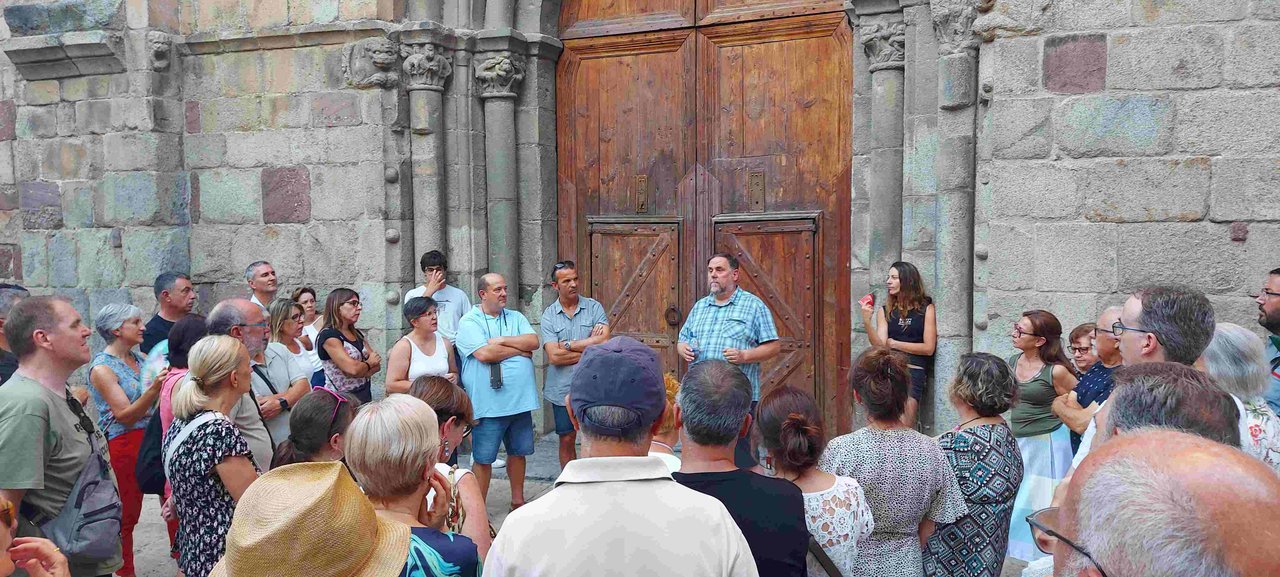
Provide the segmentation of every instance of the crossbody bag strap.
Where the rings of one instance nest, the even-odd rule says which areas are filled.
[[[279,394],[278,390],[274,386],[268,376],[262,368],[262,365],[255,364],[250,367],[256,375],[261,378],[273,395]]]
[[[208,411],[198,416],[182,428],[174,438],[169,448],[165,453],[163,461],[163,465],[165,470],[166,479],[170,478],[170,464],[180,445],[200,426],[219,418],[226,418],[213,411]]]
[[[816,540],[811,534],[808,543],[808,550],[815,558],[829,577],[843,577],[841,572]]]

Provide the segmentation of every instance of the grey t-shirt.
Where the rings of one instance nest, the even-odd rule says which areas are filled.
[[[249,393],[245,393],[232,411],[229,416],[248,444],[253,455],[254,462],[263,474],[269,470],[273,455],[274,447],[270,434],[260,415],[257,405]]]
[[[23,502],[51,518],[60,512],[93,450],[78,418],[68,405],[66,399],[35,381],[16,373],[0,390],[0,465],[0,488],[26,490]],[[74,558],[69,559],[73,576],[110,574],[122,566],[122,558],[118,555],[107,562],[77,563]],[[103,458],[109,460],[106,438],[89,422]],[[18,536],[30,536],[29,524],[22,523]]]
[[[260,397],[268,396],[285,392],[294,381],[309,379],[310,374],[305,372],[282,343],[274,342],[269,344],[264,353],[266,363],[256,366],[270,378],[275,393],[262,380],[255,369],[251,378],[254,393]],[[289,426],[290,412],[286,410],[265,422],[271,435],[272,441],[277,444],[286,440],[290,432]]]
[[[588,297],[580,296],[577,310],[571,318],[567,315],[558,299],[554,300],[545,310],[541,319],[541,339],[543,344],[556,343],[571,340],[575,341],[589,338],[595,325],[600,324],[608,324],[607,316],[600,302]],[[556,406],[564,406],[572,374],[577,365],[556,366],[547,364],[544,386],[544,398]],[[576,351],[581,352],[580,348],[575,347]]]

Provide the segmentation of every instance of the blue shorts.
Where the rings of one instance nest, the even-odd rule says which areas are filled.
[[[505,445],[508,456],[526,456],[534,453],[534,434],[531,412],[524,412],[513,415],[478,419],[471,436],[473,460],[475,464],[490,465],[496,460],[500,443]]]
[[[566,407],[554,404],[551,404],[554,420],[556,434],[561,436],[571,434],[575,432],[573,425]]]

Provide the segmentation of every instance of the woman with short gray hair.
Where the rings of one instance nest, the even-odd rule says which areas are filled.
[[[134,575],[132,535],[140,515],[143,495],[138,485],[135,469],[144,433],[153,414],[157,397],[162,389],[164,373],[150,383],[142,383],[140,373],[144,358],[135,349],[143,340],[142,310],[130,304],[108,304],[99,311],[95,318],[95,329],[108,345],[93,358],[90,368],[91,395],[99,416],[98,428],[106,435],[113,470],[115,474],[123,508],[121,534],[124,563],[119,575]]]
[[[1240,412],[1241,447],[1246,452],[1262,460],[1275,470],[1280,473],[1280,419],[1264,400],[1263,395],[1269,383],[1269,368],[1266,360],[1264,343],[1256,334],[1238,325],[1230,323],[1217,323],[1210,343],[1196,363],[1196,367],[1212,377],[1220,387],[1233,396]]]

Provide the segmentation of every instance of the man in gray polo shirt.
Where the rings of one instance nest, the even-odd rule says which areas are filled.
[[[545,309],[541,319],[541,337],[548,361],[544,384],[544,398],[551,403],[559,442],[559,459],[562,468],[570,461],[576,458],[576,435],[565,405],[571,376],[586,347],[608,341],[611,333],[602,304],[592,298],[578,295],[579,278],[574,261],[557,262],[552,268],[550,286],[558,292],[558,298]]]

